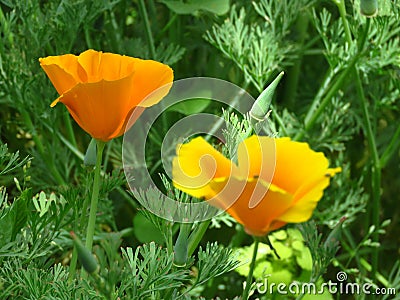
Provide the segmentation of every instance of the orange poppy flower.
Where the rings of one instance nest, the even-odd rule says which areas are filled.
[[[104,53],[92,50],[88,50],[77,56],[70,54],[40,58],[40,64],[60,95],[50,106],[54,107],[58,102],[64,103],[74,120],[87,132],[94,138],[105,142],[123,134],[134,122],[127,124],[131,114],[135,115],[134,121],[142,113],[144,109],[159,102],[169,91],[173,78],[173,69],[159,62],[141,59],[109,53]]]
[[[297,223],[306,221],[311,217],[312,213],[323,194],[323,190],[329,185],[331,177],[342,169],[338,168],[332,169],[328,168],[329,163],[323,153],[311,150],[307,143],[295,142],[286,137],[278,138],[251,136],[238,145],[238,165],[231,161],[216,150],[201,137],[196,138],[186,144],[177,146],[177,155],[173,161],[173,180],[175,187],[195,197],[207,199],[210,204],[226,211],[245,227],[246,232],[255,236],[262,236],[289,223]]]

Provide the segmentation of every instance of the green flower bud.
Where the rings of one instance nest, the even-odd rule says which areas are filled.
[[[267,115],[268,111],[270,105],[276,88],[281,79],[284,74],[283,70],[274,80],[259,96],[256,100],[252,107],[250,111],[250,117],[254,119],[259,122],[264,120]]]
[[[328,236],[324,244],[324,248],[327,249],[331,249],[338,248],[339,246],[342,234],[342,226],[344,222],[347,218],[346,217],[342,217],[339,221],[339,222],[333,229]]]
[[[373,17],[377,15],[378,11],[378,1],[376,0],[361,0],[360,5],[360,10],[361,14],[367,17]]]
[[[70,234],[73,240],[74,246],[76,247],[78,255],[78,258],[82,265],[85,270],[90,274],[96,272],[98,268],[98,264],[94,256],[83,244],[80,239],[76,236],[74,232],[71,231]]]

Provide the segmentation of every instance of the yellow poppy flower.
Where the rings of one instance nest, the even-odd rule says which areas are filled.
[[[173,70],[166,65],[152,60],[146,60],[109,53],[104,53],[93,50],[88,50],[77,56],[70,54],[58,56],[51,56],[39,59],[41,66],[60,95],[50,106],[54,107],[59,101],[63,103],[77,123],[94,138],[105,142],[123,134],[133,123],[127,124],[132,113],[136,116],[131,120],[136,120],[145,108],[158,103],[169,91],[173,78]],[[156,90],[150,97],[146,97]]]
[[[338,168],[328,168],[329,163],[323,153],[311,150],[307,143],[291,141],[290,138],[277,138],[263,137],[253,135],[238,145],[238,161],[237,165],[216,150],[201,137],[196,138],[186,144],[177,146],[177,155],[173,161],[173,181],[175,187],[195,197],[203,198],[213,205],[226,211],[245,227],[246,232],[255,236],[262,236],[289,223],[297,223],[306,221],[311,217],[312,213],[323,194],[323,190],[328,186],[332,176],[342,170]]]

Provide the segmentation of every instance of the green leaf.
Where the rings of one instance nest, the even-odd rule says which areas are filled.
[[[307,270],[312,270],[312,257],[310,251],[307,247],[304,247],[302,251],[298,254],[296,256],[296,260],[298,264],[302,269]]]
[[[283,259],[288,259],[293,256],[293,250],[289,247],[284,244],[285,243],[279,242],[274,241],[276,242],[271,241],[272,245],[275,249],[277,253],[283,261]]]
[[[162,0],[160,2],[165,4],[169,9],[178,14],[196,14],[198,10],[204,10],[213,13],[217,15],[222,15],[227,13],[229,9],[229,0],[189,0],[184,2],[175,0]]]
[[[24,190],[20,197],[13,203],[12,209],[15,213],[15,217],[13,227],[11,239],[14,240],[19,231],[24,227],[28,219],[28,215],[30,212],[28,209],[28,202],[32,199],[31,195],[31,191],[29,188],[28,190]]]
[[[175,111],[181,113],[185,115],[189,115],[199,113],[205,110],[210,103],[211,103],[211,99],[189,99],[175,104],[168,108],[169,111]]]
[[[164,240],[162,234],[158,228],[141,213],[137,213],[139,214],[136,214],[133,220],[133,227],[136,238],[142,243],[146,243],[154,241],[158,244],[163,244]]]
[[[0,218],[0,245],[4,245],[11,241],[11,238],[13,230],[13,221],[15,212],[12,211],[8,211],[8,213],[4,214],[2,218]]]

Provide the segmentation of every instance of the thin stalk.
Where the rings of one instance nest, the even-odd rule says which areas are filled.
[[[336,5],[337,4],[342,21],[344,28],[345,35],[348,43],[350,45],[352,44],[352,40],[350,28],[346,17],[347,13],[346,12],[345,2],[344,0],[340,0],[340,3],[339,1],[335,1]]]
[[[70,117],[68,112],[66,111],[64,114],[64,122],[66,126],[67,132],[69,139],[69,140],[75,148],[78,148],[77,143],[73,129]]]
[[[96,166],[95,164],[94,178],[92,194],[90,206],[89,218],[88,223],[86,236],[85,247],[90,251],[92,251],[93,241],[97,211],[98,202],[100,186],[100,180],[101,168],[102,156],[104,148],[106,143],[98,140],[96,140],[97,149]],[[82,267],[82,271],[81,275],[83,278],[87,278],[87,274]]]
[[[256,239],[255,238],[254,247],[252,258],[248,275],[246,280],[246,284],[242,295],[242,300],[247,300],[249,297],[249,293],[250,289],[253,279],[253,274],[254,272],[256,259],[258,251],[259,241],[260,240]]]
[[[90,206],[90,210],[87,230],[85,246],[90,252],[92,250],[93,240],[97,210],[98,201],[100,188],[100,178],[101,168],[102,156],[105,145],[103,141],[96,140],[97,149],[97,153],[95,169],[93,187],[92,196]]]
[[[345,228],[344,227],[343,232],[347,239],[349,243],[349,245],[347,249],[346,250],[350,255],[348,259],[346,265],[345,263],[345,268],[347,268],[350,264],[353,258],[356,260],[358,269],[361,270],[362,273],[364,273],[362,268],[361,267],[360,259],[359,254],[359,250],[362,244],[362,242],[360,242],[357,246],[356,243],[355,243],[351,234],[347,228]]]
[[[170,221],[167,225],[167,231],[166,242],[168,254],[174,253],[173,252],[173,234],[172,229],[173,223],[170,223]],[[190,257],[191,255],[191,254],[187,256]]]
[[[139,0],[139,10],[144,22],[146,34],[147,39],[151,57],[153,59],[155,59],[156,55],[155,47],[153,37],[149,20],[144,0]]]
[[[307,114],[305,118],[305,123],[307,124],[312,117],[316,109],[322,98],[327,92],[330,86],[332,81],[336,75],[337,75],[341,68],[337,67],[333,69],[329,68],[324,77],[324,79],[321,85],[319,90],[316,95],[308,110]]]
[[[196,229],[196,230],[193,231],[189,238],[188,243],[188,257],[189,257],[193,254],[201,240],[209,226],[211,222],[211,220],[207,220],[207,221],[200,223]]]
[[[366,132],[369,150],[372,155],[371,181],[372,197],[372,222],[376,229],[378,229],[380,225],[380,220],[379,216],[380,208],[380,197],[381,175],[381,171],[380,160],[376,144],[375,138],[370,119],[367,102],[364,93],[361,80],[357,69],[354,69],[355,76],[356,82],[356,88],[359,100],[361,105],[362,111],[362,115],[364,123],[364,129]],[[371,273],[372,278],[375,278],[378,266],[379,247],[374,247],[372,254],[371,261],[372,268]],[[376,230],[372,236],[372,241],[378,243],[379,241],[379,234]]]
[[[396,151],[400,144],[400,127],[397,127],[397,128],[394,134],[384,152],[381,157],[380,162],[380,164],[382,168],[385,167],[388,162],[393,155]]]
[[[76,270],[77,261],[78,257],[77,248],[74,246],[70,263],[68,280],[70,283],[74,279]],[[88,193],[86,193],[86,196],[82,206],[80,218],[79,223],[79,231],[85,225],[86,215],[88,207],[89,201]],[[75,231],[77,232],[78,231],[75,227]]]
[[[90,34],[90,26],[84,26],[84,34],[86,43],[89,49],[93,49],[93,45],[92,40]]]
[[[287,103],[287,107],[293,107],[298,87],[302,62],[302,58],[304,54],[302,51],[299,55],[290,71],[288,73],[285,90],[284,98]],[[298,28],[298,34],[299,38],[298,44],[303,45],[307,34],[307,30],[309,21],[308,17],[305,13],[301,13],[296,23],[296,28]]]
[[[346,69],[339,75],[337,79],[328,91],[324,98],[322,99],[318,108],[311,114],[309,119],[305,123],[305,130],[303,131],[299,131],[297,135],[295,136],[294,140],[300,140],[304,135],[305,131],[306,131],[313,127],[319,117],[325,109],[329,103],[332,97],[341,89],[343,84],[348,78],[348,77],[353,70],[353,68],[359,58],[359,55],[355,55],[353,59],[350,62]]]

